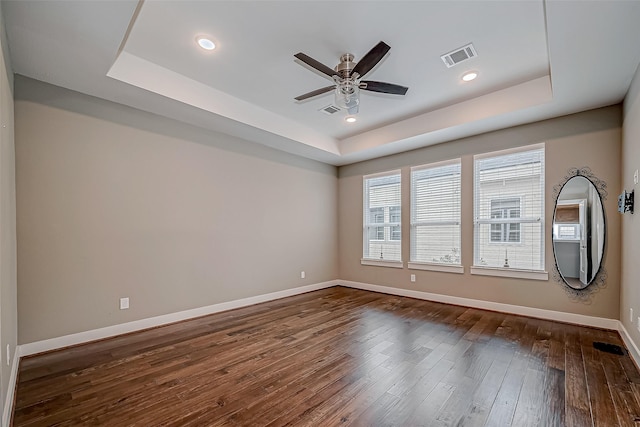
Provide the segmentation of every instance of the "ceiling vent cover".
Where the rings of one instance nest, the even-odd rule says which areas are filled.
[[[477,52],[471,43],[467,45],[450,52],[441,56],[441,58],[447,67],[450,68],[460,63],[477,56]]]
[[[326,114],[331,115],[341,110],[340,109],[340,108],[334,105],[330,104],[330,105],[324,107],[319,110],[320,111],[325,113]]]

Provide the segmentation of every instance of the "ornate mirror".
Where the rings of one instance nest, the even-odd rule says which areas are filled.
[[[578,169],[575,175],[568,178],[562,186],[556,200],[552,233],[553,249],[556,265],[561,278],[565,284],[574,290],[582,290],[591,285],[601,269],[605,244],[605,219],[601,196],[599,190],[592,180],[582,175]],[[602,182],[596,179],[596,183]]]

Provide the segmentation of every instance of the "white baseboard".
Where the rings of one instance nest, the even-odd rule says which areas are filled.
[[[7,393],[5,399],[2,417],[2,426],[9,426],[10,420],[12,414],[15,392],[17,385],[17,377],[20,359],[20,350],[19,346],[16,346],[14,353],[8,385]]]
[[[413,290],[342,280],[336,281],[342,286],[400,296],[469,307],[525,316],[586,326],[596,327],[604,329],[618,330],[619,321],[615,319],[603,318],[536,308],[479,300]]]
[[[296,295],[336,286],[338,282],[334,280],[275,292],[207,306],[130,322],[44,340],[25,344],[18,346],[20,356],[26,356],[71,346],[142,330],[216,313]]]
[[[632,339],[622,322],[619,322],[619,326],[618,330],[620,334],[625,345],[629,351],[631,357],[635,363],[636,367],[640,368],[640,350]]]

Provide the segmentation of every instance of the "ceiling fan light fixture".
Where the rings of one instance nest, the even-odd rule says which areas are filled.
[[[360,90],[357,83],[347,80],[342,82],[336,87],[335,94],[335,102],[338,107],[349,110],[359,105],[359,92]]]
[[[474,71],[471,71],[466,73],[462,76],[462,80],[466,82],[469,82],[477,78],[478,76],[478,72]]]
[[[197,44],[203,49],[210,51],[214,50],[216,47],[215,43],[209,38],[206,36],[197,36],[196,39]]]

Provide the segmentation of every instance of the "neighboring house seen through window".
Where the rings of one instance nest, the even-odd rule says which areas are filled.
[[[501,219],[516,220],[520,218],[520,198],[513,198],[511,199],[501,199],[491,200],[491,219]],[[501,223],[495,223],[491,224],[491,242],[506,243],[520,243],[520,223],[516,222],[505,222]]]
[[[461,214],[461,166],[460,159],[411,168],[411,255],[410,262],[452,265],[461,265],[461,234],[460,230]]]
[[[401,261],[401,180],[400,171],[392,171],[387,173],[365,176],[363,182],[363,199],[364,203],[363,234],[364,238],[363,251],[363,259],[391,261]]]
[[[545,243],[544,226],[544,144],[474,156],[474,266],[539,271],[544,271],[544,247]]]

